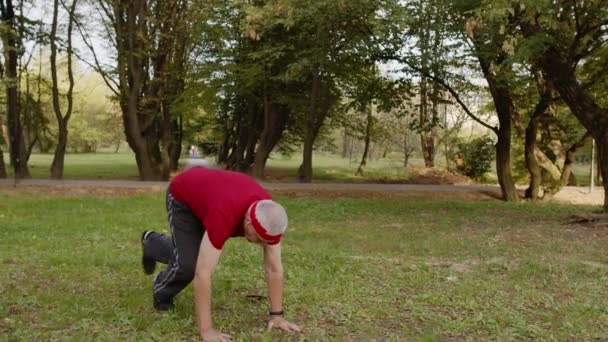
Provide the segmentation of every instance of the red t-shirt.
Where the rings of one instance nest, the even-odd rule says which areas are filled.
[[[170,192],[178,202],[189,207],[193,213],[202,223],[208,233],[209,238],[213,246],[218,249],[222,249],[225,242],[228,238],[236,236],[244,236],[242,223],[247,210],[252,203],[258,200],[271,199],[270,195],[252,178],[242,173],[202,167],[193,167],[176,176],[170,184]]]

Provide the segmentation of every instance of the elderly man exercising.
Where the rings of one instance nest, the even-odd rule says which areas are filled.
[[[166,205],[172,237],[150,231],[144,231],[142,236],[143,254],[143,266],[145,274],[153,274],[157,262],[169,265],[155,277],[153,289],[153,307],[160,311],[173,309],[173,298],[193,280],[195,307],[199,332],[204,341],[230,341],[230,336],[219,332],[213,328],[211,311],[212,275],[220,257],[224,244],[229,238],[243,236],[249,241],[263,248],[264,254],[264,265],[269,295],[270,307],[268,329],[276,328],[286,331],[301,331],[298,326],[289,322],[283,318],[283,269],[281,259],[281,238],[287,228],[287,216],[283,207],[272,200],[271,196],[252,178],[241,173],[200,167],[193,167],[180,174],[173,179],[167,192]]]

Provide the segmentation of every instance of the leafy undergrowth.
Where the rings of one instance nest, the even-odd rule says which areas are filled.
[[[302,326],[304,334],[288,336],[265,331],[267,304],[260,249],[238,238],[228,242],[214,278],[213,310],[216,326],[241,341],[291,340],[386,341],[421,340],[608,340],[608,227],[572,219],[573,215],[592,215],[592,208],[554,205],[511,204],[501,202],[414,198],[320,198],[280,196],[290,215],[290,226],[284,241],[284,262],[286,270],[285,309],[287,316]],[[135,341],[191,341],[196,339],[191,287],[177,297],[175,312],[160,314],[151,309],[151,279],[141,272],[139,236],[144,228],[166,231],[163,195],[159,192],[118,197],[52,197],[0,193],[0,336],[19,341],[80,340]]]

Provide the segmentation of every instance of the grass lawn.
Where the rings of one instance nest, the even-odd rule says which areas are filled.
[[[425,162],[420,158],[411,158],[408,164],[408,169],[402,168],[403,158],[397,153],[390,154],[385,158],[368,161],[364,176],[355,176],[360,156],[349,158],[319,152],[314,155],[313,162],[313,177],[315,182],[378,183],[426,183],[416,176],[416,172],[412,168],[423,168]],[[138,179],[138,172],[133,153],[126,148],[117,153],[107,151],[95,153],[66,154],[64,175],[65,179],[124,179],[133,180]],[[301,163],[301,154],[297,153],[288,157],[277,154],[272,155],[267,164],[267,181],[297,181],[297,170]],[[34,178],[49,178],[49,169],[53,158],[52,154],[35,154],[31,156],[29,163],[31,173]],[[589,186],[589,165],[575,164],[574,171],[580,186]],[[444,162],[442,158],[436,158],[439,176],[443,175]],[[495,172],[491,171],[487,177],[487,183],[497,183]],[[180,161],[182,165],[186,163],[186,156]],[[4,153],[4,159],[8,162],[8,154]],[[12,177],[12,168],[8,172]]]
[[[361,182],[373,180],[407,180],[412,176],[401,166],[402,162],[398,157],[369,161],[365,177],[354,175],[359,164],[359,160],[343,158],[337,156],[318,153],[314,158],[314,177],[316,181]],[[138,179],[138,172],[134,156],[129,150],[116,153],[108,152],[94,153],[66,154],[64,175],[65,179]],[[298,168],[301,162],[301,157],[299,153],[291,157],[285,157],[277,155],[270,159],[268,163],[268,172],[271,179],[286,179],[295,180]],[[48,178],[50,174],[49,170],[53,159],[53,154],[34,154],[30,158],[29,165],[33,178]],[[424,161],[417,159],[413,159],[410,165],[422,166]],[[180,163],[185,164],[186,156]],[[5,153],[5,162],[9,155]],[[8,171],[12,176],[12,169]]]
[[[342,158],[340,156],[321,153],[315,153],[313,160],[313,176],[315,181],[342,182],[357,183],[375,181],[391,181],[402,182],[411,179],[412,175],[408,170],[403,168],[403,161],[400,156],[392,155],[386,158],[382,159],[368,161],[365,170],[365,176],[354,176],[360,163],[360,156],[354,159]],[[302,155],[299,153],[289,157],[285,157],[280,155],[273,155],[269,160],[267,164],[267,173],[271,178],[296,180],[297,175],[297,171],[302,161]],[[425,164],[422,159],[412,158],[408,165],[413,166],[421,167]]]
[[[466,201],[395,197],[387,199],[279,197],[290,213],[290,227],[284,241],[284,262],[286,270],[285,310],[288,317],[302,326],[306,332],[290,339],[316,341],[364,341],[375,340],[405,341],[513,340],[558,341],[608,340],[608,227],[590,227],[567,224],[570,214],[589,213],[595,208],[551,205],[514,204],[495,201]],[[195,334],[191,286],[177,298],[175,312],[158,314],[151,307],[151,279],[140,270],[140,235],[143,228],[166,230],[163,193],[120,197],[48,197],[0,192],[0,340],[17,341],[194,341]],[[264,341],[286,338],[278,332],[265,332],[267,306],[265,294],[261,249],[240,238],[228,242],[214,278],[213,312],[216,326],[242,341]]]
[[[134,156],[131,152],[114,153],[108,152],[106,153],[94,153],[66,154],[65,159],[64,174],[64,178],[69,179],[138,179],[138,171]],[[33,178],[50,178],[50,169],[53,159],[53,154],[45,154],[33,153],[28,164]],[[5,152],[5,162],[8,162],[8,154]],[[8,170],[11,177],[13,169],[9,168]]]

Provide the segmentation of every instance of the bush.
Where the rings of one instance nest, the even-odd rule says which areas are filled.
[[[457,143],[457,152],[456,167],[458,172],[471,178],[479,180],[491,169],[491,164],[494,159],[495,155],[494,143],[490,137],[484,135],[473,139],[469,141],[465,141],[461,139]]]

